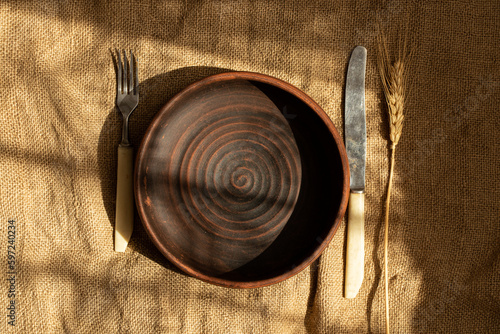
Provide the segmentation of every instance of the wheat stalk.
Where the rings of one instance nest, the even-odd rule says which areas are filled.
[[[378,67],[382,81],[384,94],[388,105],[390,138],[391,144],[391,155],[389,179],[386,202],[385,221],[384,248],[384,264],[385,298],[386,334],[390,333],[389,299],[388,280],[388,243],[389,221],[389,210],[395,162],[395,155],[396,147],[399,142],[402,133],[404,116],[404,107],[406,102],[407,80],[406,72],[411,55],[408,51],[407,46],[407,29],[403,40],[400,39],[398,54],[395,61],[391,61],[389,54],[386,38],[379,27],[378,42]]]

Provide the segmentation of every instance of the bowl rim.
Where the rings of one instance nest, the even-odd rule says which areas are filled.
[[[350,174],[346,151],[342,138],[330,118],[316,102],[301,90],[283,80],[261,73],[241,71],[231,71],[208,76],[185,87],[160,108],[149,125],[141,141],[135,161],[134,172],[134,193],[136,207],[142,224],[150,239],[167,260],[185,273],[202,281],[220,286],[232,288],[253,288],[262,287],[278,283],[296,275],[314,262],[321,254],[329,244],[339,227],[344,216],[347,206],[349,191]],[[248,281],[233,281],[204,274],[185,265],[166,248],[158,239],[147,222],[143,200],[139,190],[141,186],[138,174],[140,165],[144,154],[144,149],[150,140],[151,130],[158,126],[162,115],[173,105],[190,93],[204,86],[217,82],[233,80],[245,80],[258,82],[274,86],[298,98],[317,114],[327,127],[335,142],[339,152],[343,173],[343,184],[341,201],[333,223],[327,235],[312,253],[291,269],[279,275],[264,279]]]

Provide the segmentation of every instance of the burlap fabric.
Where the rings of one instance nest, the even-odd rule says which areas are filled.
[[[376,65],[376,20],[387,30],[391,48],[395,50],[398,28],[408,21],[416,52],[410,74],[412,81],[403,136],[398,147],[390,232],[390,285],[393,333],[500,333],[499,105],[500,81],[500,3],[496,1],[304,1],[93,1],[5,0],[0,2],[0,171],[0,258],[2,265],[0,299],[0,333],[380,333],[384,330],[383,261],[383,213],[389,162],[387,117]],[[213,286],[188,277],[171,266],[151,245],[138,219],[130,248],[123,254],[113,252],[116,151],[122,123],[114,107],[115,79],[111,48],[132,49],[139,57],[141,102],[131,119],[131,142],[137,147],[149,122],[162,104],[188,84],[207,75],[227,70],[255,71],[277,77],[302,89],[323,107],[341,133],[343,129],[343,94],[347,61],[354,46],[361,44],[368,49],[366,93],[368,142],[365,279],[357,299],[347,300],[342,297],[345,238],[344,223],[320,259],[300,274],[274,286],[250,290],[235,290]],[[15,283],[8,264],[9,231],[15,230]],[[11,302],[15,300],[15,326],[8,325]],[[14,287],[15,298],[8,293]]]

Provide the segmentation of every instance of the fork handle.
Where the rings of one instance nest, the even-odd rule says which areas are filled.
[[[133,147],[120,144],[118,148],[117,188],[116,199],[116,210],[115,233],[115,252],[125,252],[133,230],[134,216],[133,182]]]

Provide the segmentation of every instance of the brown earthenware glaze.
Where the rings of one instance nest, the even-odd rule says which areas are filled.
[[[144,226],[155,246],[175,265],[188,274],[211,283],[229,287],[246,288],[259,287],[279,282],[299,272],[317,258],[333,236],[344,214],[347,201],[349,172],[343,143],[332,123],[319,106],[299,90],[280,80],[260,74],[244,72],[232,72],[211,76],[189,86],[167,103],[157,114],[146,133],[138,152],[135,171],[135,192],[138,211]]]

